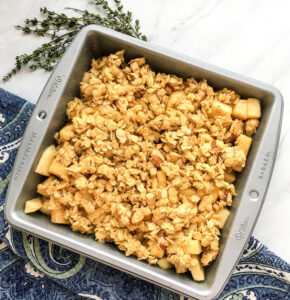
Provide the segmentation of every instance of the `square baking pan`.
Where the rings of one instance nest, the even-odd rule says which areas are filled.
[[[17,156],[7,196],[5,207],[5,216],[10,225],[14,227],[55,243],[79,253],[186,296],[201,299],[212,299],[220,293],[232,272],[248,240],[256,222],[264,200],[270,181],[276,156],[280,133],[283,107],[283,101],[280,92],[272,86],[225,70],[191,58],[127,36],[96,25],[90,25],[81,31],[70,46],[50,77],[39,99],[27,128]],[[189,274],[176,274],[174,270],[164,270],[156,266],[151,266],[143,261],[138,261],[134,256],[128,257],[114,245],[97,243],[94,239],[84,239],[80,233],[74,232],[68,226],[53,224],[48,217],[40,213],[24,214],[25,201],[36,196],[36,187],[44,178],[34,172],[44,148],[55,142],[53,136],[67,121],[66,114],[66,106],[68,101],[79,95],[79,84],[85,71],[90,68],[91,59],[115,52],[124,48],[126,60],[144,56],[154,71],[159,71],[174,74],[183,78],[194,77],[199,80],[204,78],[216,89],[226,88],[233,89],[244,98],[253,97],[261,99],[262,111],[261,123],[254,137],[245,168],[242,173],[237,176],[236,187],[237,194],[234,198],[230,216],[222,232],[220,243],[220,250],[216,260],[206,268],[206,280],[202,282],[194,282]]]

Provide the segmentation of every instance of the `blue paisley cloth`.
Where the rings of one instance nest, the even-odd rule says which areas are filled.
[[[23,133],[34,108],[32,104],[0,88],[0,299],[58,300],[67,299],[140,300],[172,300],[187,299],[172,292],[149,283],[53,244],[12,228],[5,221],[3,208],[9,180],[11,176],[11,171]],[[290,299],[290,266],[270,251],[256,239],[252,236],[234,272],[220,296],[217,300],[236,300],[265,299],[271,300]]]

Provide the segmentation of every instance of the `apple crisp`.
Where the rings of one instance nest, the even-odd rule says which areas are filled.
[[[241,172],[245,165],[247,154],[252,140],[251,136],[256,132],[261,114],[260,101],[255,98],[241,99],[237,93],[225,88],[216,92],[205,80],[197,81],[193,78],[184,79],[170,74],[155,73],[142,57],[133,59],[127,63],[124,59],[124,50],[93,60],[90,71],[85,73],[80,84],[81,96],[68,103],[66,112],[69,122],[55,136],[57,146],[52,145],[44,151],[35,172],[48,177],[36,187],[40,197],[26,201],[25,212],[29,213],[38,210],[50,216],[52,223],[69,224],[72,230],[94,235],[96,240],[102,243],[109,242],[115,243],[127,256],[134,255],[141,260],[146,260],[151,264],[156,264],[165,269],[175,267],[177,273],[191,272],[194,280],[204,281],[204,267],[216,258],[219,250],[219,238],[223,227],[229,215],[229,211],[235,191],[236,172]]]

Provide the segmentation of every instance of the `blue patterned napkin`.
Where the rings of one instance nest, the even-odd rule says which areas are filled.
[[[9,227],[4,218],[3,208],[8,185],[15,156],[27,123],[34,107],[33,105],[18,97],[0,88],[0,299],[68,299],[72,300],[77,299],[130,300],[178,300],[184,298],[172,292],[136,278],[117,270],[30,235]],[[257,240],[252,237],[249,242],[248,246],[228,283],[218,299],[237,300],[262,299],[276,300],[281,299],[290,299],[290,266],[270,251]]]

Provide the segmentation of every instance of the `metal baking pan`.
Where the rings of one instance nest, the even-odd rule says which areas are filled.
[[[248,240],[256,222],[264,200],[269,185],[276,156],[280,133],[283,107],[283,101],[280,92],[272,86],[231,72],[159,47],[92,24],[81,31],[70,46],[50,77],[39,99],[27,128],[17,156],[7,196],[5,208],[5,216],[10,225],[60,245],[121,270],[189,297],[201,299],[212,299],[220,293],[232,272]],[[199,79],[205,78],[216,89],[226,88],[233,89],[243,97],[255,97],[262,100],[262,114],[261,123],[257,132],[254,137],[245,169],[238,177],[236,183],[237,195],[234,199],[231,209],[231,214],[222,233],[220,244],[220,251],[217,258],[206,270],[206,279],[203,283],[194,282],[189,274],[176,274],[174,270],[165,270],[138,260],[134,257],[126,257],[116,246],[109,244],[101,244],[92,239],[83,239],[79,233],[73,231],[67,226],[52,224],[47,217],[39,213],[27,215],[23,213],[25,201],[36,196],[36,185],[44,179],[34,171],[43,150],[49,145],[54,143],[54,135],[66,122],[65,110],[67,102],[79,95],[79,86],[83,73],[89,69],[92,58],[110,54],[121,49],[126,49],[126,59],[145,56],[147,61],[154,70],[175,74],[183,78],[192,77]]]

